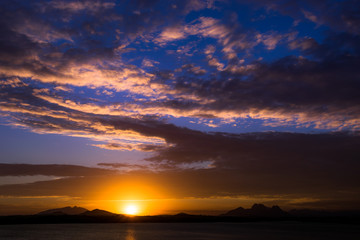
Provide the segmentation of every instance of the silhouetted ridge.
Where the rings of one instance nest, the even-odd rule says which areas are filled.
[[[304,209],[296,210],[298,209],[294,209],[289,211],[290,214],[297,217],[360,217],[360,210],[350,210],[334,211],[318,210]]]
[[[254,204],[251,208],[252,210],[257,211],[265,211],[269,209],[269,208],[262,204]]]
[[[87,209],[75,206],[74,207],[66,206],[68,207],[61,208],[51,209],[40,212],[36,215],[55,215],[59,216],[64,215],[78,215],[83,213],[89,210]]]
[[[360,211],[356,210],[331,211],[302,209],[300,210],[291,210],[289,213],[284,211],[278,206],[267,207],[262,204],[254,204],[251,208],[247,209],[240,207],[219,216],[201,215],[193,215],[181,212],[175,215],[136,216],[131,216],[113,213],[103,210],[97,209],[89,211],[84,208],[76,207],[69,207],[46,210],[35,215],[24,215],[0,216],[0,225],[19,224],[46,224],[51,223],[55,224],[60,223],[148,223],[171,223],[184,222],[188,223],[193,222],[239,222],[274,221],[286,221],[293,220],[305,222],[347,223],[356,224],[360,224]],[[81,212],[80,215],[76,213]]]
[[[226,213],[221,215],[222,216],[246,217],[269,217],[273,218],[284,217],[288,217],[289,215],[288,213],[282,210],[279,206],[267,207],[265,205],[261,204],[255,204],[249,209],[245,209],[241,207],[237,208]]]
[[[104,210],[97,209],[95,209],[91,211],[87,211],[80,214],[80,215],[85,216],[93,216],[100,217],[115,216],[119,214],[112,213]]]
[[[179,213],[173,216],[184,217],[193,216],[193,215],[181,212],[182,213]]]

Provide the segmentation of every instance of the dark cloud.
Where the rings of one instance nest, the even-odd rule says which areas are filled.
[[[357,207],[356,202],[360,200],[358,195],[359,189],[360,152],[358,148],[360,141],[359,134],[349,133],[301,134],[291,133],[256,133],[246,134],[206,133],[151,120],[128,121],[114,117],[100,120],[98,116],[94,122],[99,121],[105,126],[113,126],[117,129],[124,129],[136,131],[146,136],[155,136],[163,138],[172,145],[157,152],[156,156],[146,159],[151,162],[149,170],[157,165],[158,172],[149,171],[140,165],[123,163],[98,163],[102,167],[108,167],[138,169],[142,171],[133,171],[116,175],[113,171],[96,168],[86,168],[77,166],[55,165],[1,165],[1,175],[28,175],[85,176],[85,178],[73,178],[7,186],[0,186],[0,194],[8,196],[19,196],[56,195],[88,198],[99,192],[106,186],[112,186],[116,183],[126,184],[135,181],[139,182],[154,189],[161,186],[172,197],[193,197],[197,198],[218,197],[233,197],[246,196],[250,198],[265,196],[275,196],[285,205],[298,206],[288,199],[298,199],[308,206],[317,206],[323,202],[325,208],[334,206],[328,200],[347,202],[352,201],[351,207]],[[211,164],[203,169],[193,169],[173,168],[182,164],[200,163]]]
[[[27,3],[20,0],[16,6],[10,1],[2,1],[2,7],[0,11],[0,59],[1,67],[0,71],[2,75],[10,76],[27,77],[46,82],[59,82],[59,79],[71,79],[75,77],[69,74],[71,68],[76,67],[82,64],[92,64],[97,61],[105,61],[110,60],[117,56],[116,49],[120,44],[116,39],[116,33],[114,33],[114,27],[119,21],[117,14],[108,2],[109,7],[100,8],[108,4],[97,1],[63,1],[37,2]],[[69,10],[74,7],[74,11]],[[89,11],[93,9],[97,11]],[[108,27],[110,24],[112,28]]]
[[[185,129],[177,129],[177,132],[170,130],[164,126],[163,131],[158,133],[167,140],[175,145],[158,152],[161,154],[148,159],[152,161],[161,161],[166,160],[176,163],[206,161],[214,161],[213,165],[220,168],[231,168],[246,172],[272,173],[276,174],[299,173],[312,174],[325,173],[330,175],[342,168],[344,173],[354,171],[353,166],[357,165],[357,159],[360,154],[356,147],[360,140],[358,135],[342,133],[324,134],[269,133],[235,134],[218,133],[208,134]]]
[[[26,164],[12,164],[0,163],[0,176],[30,176],[35,175],[58,176],[86,176],[107,175],[117,173],[114,171],[105,169],[80,166],[72,165],[68,165],[56,164],[50,165],[42,164],[44,165]]]
[[[237,66],[240,71],[236,72],[229,68],[210,79],[196,78],[190,75],[179,77],[174,86],[177,91],[197,96],[202,99],[208,99],[210,103],[198,104],[198,102],[184,101],[180,99],[163,102],[158,104],[172,108],[184,110],[199,110],[199,114],[205,114],[211,110],[218,113],[228,110],[241,114],[254,116],[261,119],[272,118],[281,118],[300,123],[313,122],[314,125],[328,124],[329,128],[347,127],[357,129],[360,116],[359,99],[360,83],[358,77],[360,73],[357,67],[360,63],[360,52],[358,47],[359,37],[347,34],[333,34],[321,44],[311,44],[303,51],[309,57],[288,56],[269,63],[256,62],[246,67]],[[303,42],[297,44],[301,45],[307,43]]]
[[[27,87],[19,87],[0,95],[4,99],[12,99],[13,102],[2,106],[12,109],[17,113],[13,115],[14,121],[37,131],[47,131],[65,134],[82,133],[83,137],[93,138],[105,136],[116,137],[112,132],[121,131],[131,131],[139,134],[144,137],[154,137],[164,139],[167,145],[152,145],[146,143],[138,148],[148,151],[158,152],[160,154],[147,160],[160,162],[164,160],[175,164],[208,161],[213,161],[216,167],[224,168],[228,167],[246,171],[274,171],[287,172],[287,167],[294,171],[304,171],[308,173],[321,171],[323,167],[331,172],[324,171],[330,174],[341,167],[340,165],[335,168],[330,167],[339,159],[343,159],[344,172],[356,169],[352,167],[359,155],[356,147],[360,140],[357,133],[302,134],[290,133],[265,133],[243,134],[215,133],[207,133],[177,126],[155,119],[122,117],[87,113],[68,109],[53,103],[49,103],[31,93]],[[120,144],[110,143],[106,147],[121,148]],[[314,158],[321,162],[314,162],[313,171],[308,169]],[[296,169],[290,168],[298,164]],[[110,129],[108,134],[106,129]]]
[[[39,47],[38,45],[30,40],[24,35],[18,34],[10,29],[2,22],[0,22],[0,29],[1,33],[0,44],[0,56],[2,60],[8,59],[10,61],[17,61],[22,58],[30,58],[33,54]]]
[[[211,134],[185,128],[183,128],[154,119],[135,119],[127,117],[121,117],[105,115],[97,115],[68,109],[46,101],[34,95],[30,87],[26,86],[17,88],[4,88],[2,96],[4,101],[11,98],[14,103],[5,105],[10,108],[12,107],[18,109],[16,114],[18,122],[34,129],[45,130],[57,129],[60,133],[66,130],[82,130],[90,135],[105,134],[102,130],[93,128],[90,126],[99,124],[105,127],[110,127],[116,130],[130,130],[149,137],[159,137],[165,139],[167,143],[176,145],[177,146],[164,149],[164,154],[168,149],[185,150],[189,147],[194,146],[192,150],[193,154],[178,156],[178,158],[185,162],[191,158],[190,162],[198,160],[216,159],[216,155],[210,151],[206,150],[207,146],[210,149],[224,149],[224,153],[228,152],[231,153],[238,148],[237,145],[241,146],[243,142],[248,142],[253,138],[259,137],[260,139],[266,137],[271,144],[270,139],[274,139],[274,142],[283,139],[285,144],[288,138],[297,140],[300,139],[299,146],[307,146],[311,149],[312,143],[308,145],[307,142],[312,142],[315,138],[325,142],[326,138],[336,140],[339,144],[348,138],[352,141],[358,138],[350,134],[337,134],[320,135],[312,134],[306,135],[299,134],[269,133],[249,135],[234,135],[222,133],[215,133]],[[147,149],[162,152],[162,148],[154,146],[153,147],[144,145]],[[56,114],[63,114],[66,113],[64,117],[55,118]],[[91,125],[83,125],[83,121],[91,121]],[[197,152],[199,153],[199,158],[192,155]],[[274,144],[274,149],[278,145],[282,145],[281,141],[279,144]],[[54,113],[54,115],[48,114],[41,114],[41,112],[48,113]],[[200,157],[201,153],[208,157]],[[333,145],[329,151],[335,149]],[[242,139],[250,137],[246,141]],[[226,101],[225,94],[223,102]],[[324,142],[324,146],[329,144]],[[337,99],[341,100],[340,95]],[[261,145],[259,148],[266,147]],[[219,147],[215,147],[218,143]],[[112,146],[118,146],[113,144]]]
[[[122,168],[139,169],[148,169],[148,167],[143,165],[137,164],[118,163],[98,163],[97,165],[101,167],[109,167],[119,169],[117,168]]]
[[[327,40],[322,43],[318,43],[312,39],[294,40],[292,47],[301,49],[309,58],[289,56],[269,63],[257,62],[243,66],[232,60],[224,71],[215,71],[213,76],[196,77],[192,74],[205,74],[203,70],[195,68],[193,63],[185,65],[183,74],[170,81],[163,79],[163,73],[159,73],[153,81],[174,89],[177,93],[169,101],[149,102],[142,105],[158,106],[183,111],[199,111],[193,116],[200,117],[205,116],[221,118],[221,112],[231,110],[235,117],[245,115],[254,115],[261,119],[272,118],[278,118],[301,123],[313,122],[316,127],[322,124],[327,128],[357,127],[359,119],[358,98],[359,85],[357,80],[359,59],[358,37],[349,33],[335,34],[331,33]],[[3,10],[5,14],[1,21],[2,37],[0,44],[0,55],[5,74],[14,75],[18,74],[27,77],[33,75],[47,82],[52,81],[87,85],[83,79],[78,79],[76,74],[68,75],[71,70],[71,66],[90,64],[94,61],[112,60],[115,56],[115,46],[107,46],[106,38],[93,37],[97,34],[86,33],[77,31],[77,24],[69,25],[69,29],[62,30],[54,22],[51,26],[52,38],[61,37],[65,38],[65,33],[73,40],[61,45],[49,43],[45,44],[37,41],[28,32],[14,27],[21,21],[33,21],[37,29],[48,25],[36,16],[34,9],[27,9],[25,5],[20,5],[14,16],[8,20],[10,14]],[[128,7],[134,11],[127,11],[130,15],[117,21],[129,21],[148,32],[152,31],[162,24],[151,18],[147,19],[147,14],[156,19],[163,15],[156,12],[163,3],[157,1],[141,2],[132,2]],[[218,31],[231,30],[231,34],[224,35],[229,45],[242,39],[243,31],[226,25],[214,25]],[[210,104],[200,104],[196,101],[190,101],[182,98],[182,94],[188,94],[204,100],[209,100]],[[165,4],[170,9],[175,9],[178,14],[174,19],[178,18],[189,3],[179,4],[175,6]],[[137,36],[143,31],[132,25],[125,22],[124,26],[129,27]],[[294,9],[299,3],[295,2],[279,5],[288,9]],[[144,3],[149,6],[147,11],[136,12]],[[82,3],[77,7],[89,7],[88,1]],[[95,22],[93,19],[80,18],[79,21]],[[115,7],[109,7],[105,11],[115,11]],[[60,6],[74,6],[67,2]],[[144,22],[155,27],[151,30]],[[132,16],[140,20],[132,22]],[[95,70],[90,68],[85,70],[91,72]],[[114,67],[122,71],[123,67]],[[98,27],[106,30],[104,25]],[[276,2],[270,6],[278,6]],[[105,31],[104,36],[111,33]],[[56,50],[59,54],[51,54]],[[265,110],[267,114],[261,114]],[[219,38],[220,43],[224,40]],[[171,25],[171,21],[166,22]],[[251,42],[249,38],[246,42]],[[233,51],[238,49],[234,47]]]
[[[100,179],[95,177],[91,177],[81,178],[74,177],[72,178],[65,178],[56,180],[48,181],[41,181],[33,183],[4,185],[0,186],[0,191],[2,196],[65,196],[80,197],[80,196],[85,198],[91,195],[94,195],[94,191],[97,191],[99,184],[95,181]]]
[[[0,195],[5,196],[63,196],[76,197],[82,199],[90,199],[100,195],[109,194],[114,195],[123,193],[129,186],[139,185],[133,190],[143,194],[142,189],[151,189],[165,198],[239,198],[239,202],[243,198],[250,200],[260,198],[264,199],[269,198],[275,203],[280,203],[284,206],[294,206],[319,207],[323,202],[322,208],[334,208],[335,202],[351,202],[351,206],[335,206],[340,209],[351,208],[359,208],[360,198],[359,194],[358,173],[349,177],[349,173],[341,173],[342,169],[330,177],[319,171],[316,178],[310,172],[295,173],[291,170],[287,173],[270,173],[248,172],[237,169],[226,169],[214,168],[212,169],[204,169],[170,170],[158,172],[144,171],[145,170],[123,173],[119,175],[92,176],[68,178],[32,183],[0,186]],[[153,195],[144,195],[142,199],[154,199]],[[310,165],[307,170],[311,169]]]
[[[358,134],[348,133],[307,134],[285,133],[263,133],[243,134],[205,133],[185,128],[180,128],[170,124],[165,124],[153,121],[149,121],[136,125],[132,123],[124,125],[116,121],[111,121],[113,125],[122,128],[132,129],[146,135],[158,135],[174,146],[159,151],[157,155],[146,160],[156,163],[169,163],[173,166],[181,163],[212,162],[210,169],[197,170],[177,173],[170,173],[182,175],[186,181],[196,182],[205,186],[210,185],[214,187],[210,191],[217,192],[225,191],[232,194],[236,194],[256,192],[266,194],[281,194],[314,193],[318,191],[330,193],[340,191],[359,191],[359,162],[360,152],[358,148],[360,141]],[[203,182],[199,179],[206,181],[216,181],[216,183]],[[235,191],[236,186],[242,191]],[[202,189],[209,194],[207,189]],[[216,189],[215,184],[219,184]]]

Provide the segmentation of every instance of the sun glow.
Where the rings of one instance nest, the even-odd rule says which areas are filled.
[[[139,209],[137,205],[131,204],[127,205],[126,205],[123,210],[124,213],[130,215],[137,215],[135,214],[139,213]]]

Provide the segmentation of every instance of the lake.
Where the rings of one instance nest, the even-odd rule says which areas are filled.
[[[253,240],[264,239],[268,240],[277,239],[291,240],[304,239],[325,240],[339,239],[344,240],[349,239],[360,240],[360,226],[353,224],[336,224],[287,222],[259,222],[257,223],[126,223],[84,224],[40,224],[18,225],[0,225],[0,240],[12,239],[23,240],[56,240],[65,239],[88,240],[122,240],[189,240],[227,240],[240,239]]]

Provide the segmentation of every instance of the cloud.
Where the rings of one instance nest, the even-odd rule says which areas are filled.
[[[156,65],[154,64],[159,64],[159,62],[154,60],[149,60],[151,59],[144,58],[142,62],[142,66],[145,67],[153,67]]]
[[[318,23],[319,25],[319,21],[317,17],[310,12],[305,10],[303,10],[303,13],[305,17],[306,18],[311,21],[315,23]]]
[[[336,186],[343,188],[347,184],[352,185],[356,182],[357,170],[357,161],[359,153],[357,149],[359,142],[358,136],[351,134],[306,134],[284,133],[233,134],[217,133],[205,133],[155,121],[145,120],[128,120],[109,116],[102,118],[92,116],[93,121],[92,126],[96,122],[101,126],[120,130],[125,129],[137,132],[144,136],[153,136],[166,141],[169,146],[161,148],[151,148],[159,154],[149,158],[148,161],[160,164],[166,162],[173,166],[184,163],[191,163],[211,161],[214,167],[220,171],[229,171],[226,169],[233,169],[233,174],[246,174],[250,172],[261,179],[270,176],[278,182],[284,181],[305,187],[296,181],[303,178],[319,182],[322,186],[331,179]],[[30,127],[43,129],[42,124],[38,121]],[[57,126],[68,130],[70,125],[64,124]],[[92,129],[88,128],[89,134],[95,134]],[[120,147],[115,143],[112,147]],[[337,159],[343,159],[340,163]],[[97,134],[105,134],[100,132]]]
[[[337,193],[348,191],[349,195],[345,194],[341,196],[350,200],[359,190],[358,158],[360,153],[357,149],[359,142],[359,135],[338,134],[305,134],[283,133],[225,134],[216,133],[206,134],[199,132],[188,132],[184,131],[176,137],[168,136],[168,141],[172,141],[175,146],[161,150],[158,155],[148,159],[149,161],[160,162],[167,161],[173,164],[185,162],[212,161],[213,168],[179,173],[183,177],[184,181],[194,183],[191,188],[198,189],[197,193],[186,193],[193,196],[203,197],[211,195],[203,186],[211,186],[212,194],[216,193],[223,196],[229,195],[233,196],[247,194],[292,195],[325,198],[336,198]],[[172,175],[172,179],[177,178]]]
[[[127,123],[133,121],[140,125],[151,119],[174,117],[196,118],[200,122],[216,126],[214,119],[226,124],[241,119],[261,119],[266,126],[290,126],[332,129],[358,129],[359,123],[357,68],[359,57],[358,36],[352,32],[330,33],[322,43],[310,37],[297,38],[295,32],[282,33],[274,32],[259,33],[210,17],[200,17],[184,25],[181,17],[186,5],[179,4],[165,5],[178,13],[168,24],[156,21],[148,33],[160,33],[154,38],[167,43],[193,36],[215,39],[204,47],[205,61],[211,68],[203,64],[186,63],[173,70],[157,70],[150,73],[122,59],[119,49],[125,50],[126,44],[105,45],[105,38],[96,41],[91,37],[99,35],[82,31],[78,34],[75,27],[60,29],[52,22],[43,23],[32,11],[26,15],[24,9],[16,13],[19,18],[40,31],[43,25],[44,34],[37,34],[42,40],[36,39],[23,29],[16,28],[19,20],[6,21],[7,14],[0,20],[3,39],[0,43],[1,105],[2,112],[17,126],[25,126],[42,133],[59,133],[64,135],[85,137],[98,141],[94,146],[110,149],[146,150],[150,144],[155,148],[167,147],[167,140],[155,133],[144,135],[138,128],[116,128],[104,120],[115,119]],[[250,62],[237,56],[252,49],[261,43],[269,50],[274,50],[280,44],[286,44],[293,50],[301,51],[302,56],[286,56],[267,62],[259,60]],[[138,1],[129,5],[133,10],[128,18],[149,19],[156,16],[157,1],[146,2]],[[81,99],[75,88],[96,89],[95,94],[99,99]],[[104,103],[101,95],[120,96],[124,100]],[[158,63],[145,58],[140,63],[146,68]],[[138,7],[147,5],[151,9],[150,13],[138,11]],[[86,1],[75,6],[85,10]],[[73,2],[64,2],[62,6],[73,6]],[[60,40],[67,40],[67,44],[54,44]],[[145,32],[135,30],[137,38]],[[115,7],[110,4],[106,9],[116,11]],[[69,37],[57,37],[60,32]],[[278,10],[276,1],[271,7]],[[194,4],[206,7],[203,2]],[[137,40],[147,40],[145,35]]]
[[[138,164],[119,163],[98,163],[97,165],[101,167],[108,167],[118,169],[123,169],[125,168],[133,170],[144,170],[149,169],[149,167],[144,165]]]
[[[346,42],[335,35],[330,36],[328,42],[318,43],[312,38],[295,39],[294,33],[281,34],[272,32],[262,34],[251,31],[246,32],[237,26],[232,26],[212,17],[200,17],[185,25],[171,22],[163,30],[158,37],[163,42],[172,41],[194,35],[209,38],[214,38],[221,47],[221,51],[228,61],[226,66],[216,53],[214,44],[205,49],[208,65],[215,67],[209,71],[191,63],[182,66],[194,66],[184,71],[168,72],[170,79],[164,80],[161,76],[161,71],[149,73],[142,69],[118,59],[117,46],[107,47],[102,42],[98,45],[87,44],[83,47],[78,47],[79,35],[73,30],[61,30],[74,42],[69,42],[63,50],[61,46],[41,43],[61,40],[60,36],[42,37],[42,41],[35,39],[26,32],[13,27],[14,22],[2,20],[4,40],[2,44],[0,73],[7,78],[30,78],[41,83],[55,83],[60,86],[96,88],[107,88],[101,93],[117,92],[128,94],[127,103],[118,103],[114,104],[82,103],[50,94],[37,94],[39,98],[68,109],[89,113],[104,114],[136,117],[149,115],[179,117],[192,117],[199,118],[206,116],[217,118],[227,122],[242,118],[249,118],[265,120],[267,126],[275,126],[274,121],[280,124],[300,126],[314,126],[318,128],[357,128],[359,122],[355,97],[351,100],[344,100],[355,94],[357,84],[353,81],[357,69],[348,69],[349,65],[355,65],[357,60],[356,36],[342,35]],[[250,63],[236,57],[245,49],[249,50],[261,42],[271,51],[280,43],[289,42],[290,49],[299,49],[311,57],[285,57],[269,63],[254,62]],[[52,26],[56,33],[61,31],[48,23],[44,25],[37,25],[40,21],[32,15],[26,15],[21,12],[19,16],[36,29],[43,29],[45,35]],[[144,57],[142,66],[150,66],[155,64]],[[344,54],[351,52],[354,56],[343,61]],[[341,73],[346,71],[347,79],[343,82]],[[334,45],[343,45],[334,52]],[[152,1],[149,6],[155,7],[157,3]],[[331,103],[331,95],[338,100]],[[312,76],[316,76],[316,81],[309,81]],[[172,33],[176,33],[172,39],[167,39]],[[334,68],[325,69],[332,64],[336,64]],[[329,79],[327,71],[334,72]],[[213,81],[206,81],[210,75]],[[324,59],[332,54],[332,58]],[[9,103],[5,109],[10,109]]]
[[[258,42],[261,42],[266,46],[267,50],[274,50],[279,43],[285,40],[287,41],[292,40],[294,39],[296,34],[295,32],[287,34],[280,34],[272,32],[265,34],[257,34],[257,36],[256,37]]]
[[[156,37],[154,41],[162,45],[166,43],[183,39],[189,36],[199,36],[216,39],[223,47],[222,51],[227,54],[234,53],[235,49],[240,49],[251,48],[258,44],[254,40],[253,42],[254,37],[251,31],[247,33],[243,32],[241,28],[237,30],[237,26],[232,26],[229,24],[224,24],[221,20],[210,17],[200,17],[196,19],[188,24],[184,24],[175,26],[171,26],[166,28]]]
[[[303,51],[305,51],[309,49],[316,48],[318,47],[318,43],[313,38],[307,37],[302,39],[297,39],[293,41],[292,40],[289,44],[290,49],[295,49],[299,48]]]
[[[304,39],[300,41],[290,43],[291,48],[301,48],[308,57],[298,56],[289,56],[269,63],[255,62],[251,64],[239,64],[226,68],[223,74],[219,74],[211,82],[204,79],[191,80],[189,76],[187,82],[182,78],[176,88],[181,91],[197,96],[201,99],[210,99],[208,103],[200,106],[192,105],[194,109],[200,109],[205,114],[213,110],[213,116],[219,116],[227,112],[234,118],[244,118],[248,117],[258,119],[278,121],[283,124],[310,124],[319,128],[349,128],[357,129],[359,125],[359,113],[357,92],[359,87],[357,79],[358,71],[355,66],[359,63],[359,50],[355,43],[359,37],[346,34],[334,34],[321,44],[311,39]]]
[[[184,30],[180,27],[170,27],[172,28],[167,28],[161,32],[161,33],[156,41],[160,43],[163,43],[176,40],[182,39],[186,37]]]
[[[359,199],[359,165],[358,160],[360,153],[358,149],[359,136],[347,133],[307,134],[281,133],[235,134],[204,133],[185,129],[180,129],[174,126],[169,126],[161,133],[177,145],[164,151],[158,157],[150,160],[157,161],[164,159],[178,163],[196,161],[213,158],[213,167],[206,169],[178,169],[170,168],[165,171],[150,171],[141,165],[122,163],[99,163],[101,167],[133,168],[133,171],[115,174],[99,171],[95,169],[80,169],[75,166],[63,166],[63,171],[67,167],[74,170],[75,175],[86,175],[81,178],[77,177],[26,184],[20,184],[8,186],[0,186],[0,195],[13,196],[37,196],[41,195],[79,197],[85,199],[91,199],[100,194],[105,195],[107,191],[116,196],[137,182],[139,190],[149,187],[155,192],[147,195],[145,199],[178,198],[207,198],[226,197],[239,198],[247,196],[250,200],[266,196],[271,196],[284,204],[295,205],[294,200],[298,198],[297,207],[306,202],[308,207],[324,203],[324,208],[331,207],[330,203],[326,204],[329,200],[336,201],[352,201],[352,207],[357,206],[354,201]],[[31,167],[25,165],[26,173],[44,173],[42,169],[36,165]],[[17,174],[22,173],[24,168],[13,165],[11,169]],[[45,174],[59,173],[47,164]]]
[[[175,69],[175,72],[179,72],[184,71],[187,73],[193,74],[196,75],[204,75],[206,72],[207,71],[203,69],[199,66],[195,66],[194,64],[184,64],[186,65],[182,65],[181,68]]]
[[[163,146],[165,143],[163,139],[156,136],[156,134],[146,136],[140,133],[136,126],[146,124],[146,120],[143,121],[138,118],[121,117],[108,115],[104,115],[104,111],[99,110],[98,115],[91,113],[96,105],[89,105],[90,109],[88,113],[83,105],[83,112],[76,108],[76,104],[69,101],[62,106],[61,102],[51,101],[51,98],[39,97],[39,93],[38,89],[32,89],[30,86],[22,85],[18,88],[10,88],[7,80],[6,84],[1,88],[0,99],[0,108],[6,115],[13,125],[28,128],[35,132],[42,133],[55,133],[69,136],[89,138],[95,141],[105,142],[109,142],[118,146],[132,146],[131,149],[140,149],[148,151],[149,147],[148,145]],[[119,120],[115,126],[107,121],[115,121]],[[131,125],[121,127],[121,122]]]
[[[14,26],[13,25],[13,30],[17,33],[22,34],[26,36],[33,41],[39,43],[45,43],[52,42],[60,40],[66,40],[71,42],[72,40],[70,34],[64,30],[59,29],[59,30],[48,24],[44,22],[32,19],[25,19],[25,21],[24,22],[18,23]]]
[[[111,143],[105,144],[93,144],[93,146],[94,146],[105,149],[112,150],[118,150],[125,151],[123,150],[131,151],[135,150],[145,152],[153,152],[161,149],[165,147],[161,145],[156,146],[154,142],[152,144],[134,143],[125,144],[113,143],[109,142]]]
[[[115,39],[114,31],[102,32],[105,25],[122,20],[105,19],[97,22],[93,19],[82,18],[78,24],[93,26],[95,30],[88,29],[84,26],[79,27],[61,19],[52,18],[52,13],[47,11],[39,13],[35,8],[28,9],[26,5],[21,5],[17,12],[8,11],[8,6],[3,8],[0,20],[0,29],[2,37],[0,44],[0,76],[11,77],[30,78],[40,82],[91,88],[104,87],[118,91],[134,91],[140,94],[150,95],[155,92],[149,84],[150,75],[139,68],[125,63],[116,58],[121,54],[118,50],[118,44],[106,46],[106,39]],[[65,6],[80,6],[80,8],[94,7],[104,3],[87,1],[83,2],[61,2],[57,1],[50,3]],[[94,40],[94,36],[109,36]],[[52,21],[44,21],[51,17]],[[63,27],[59,27],[59,21]],[[64,40],[68,42],[62,44]]]
[[[234,136],[223,134],[208,134],[186,128],[182,128],[153,119],[147,119],[141,115],[137,118],[111,115],[104,112],[99,112],[98,114],[90,113],[94,110],[85,111],[85,105],[77,109],[73,108],[69,108],[70,104],[60,105],[55,102],[50,102],[43,98],[39,98],[37,94],[31,92],[29,87],[14,80],[7,82],[5,86],[9,86],[15,81],[16,85],[20,87],[14,89],[4,88],[2,94],[1,107],[3,111],[8,113],[8,117],[17,125],[29,128],[36,132],[43,133],[54,133],[72,136],[88,138],[100,142],[93,145],[108,149],[121,149],[157,152],[160,154],[148,159],[152,161],[169,161],[175,164],[186,162],[214,161],[215,166],[225,164],[229,164],[223,159],[231,159],[242,155],[237,144],[242,145],[241,141],[237,139],[247,135],[234,135]],[[302,141],[298,146],[306,146],[306,141]],[[264,149],[264,146],[260,145],[257,149]],[[276,142],[276,134],[272,140]],[[228,101],[225,97],[221,101]],[[282,146],[284,142],[277,145]],[[214,150],[209,152],[208,148]],[[193,108],[193,104],[188,107]],[[323,145],[329,145],[327,142]],[[228,153],[223,156],[222,153]],[[345,135],[342,139],[346,139]]]
[[[113,8],[115,5],[115,3],[110,1],[109,2],[95,1],[66,1],[54,0],[56,1],[51,1],[44,5],[47,6],[45,7],[57,9],[65,11],[74,12],[84,11],[84,10],[92,12],[96,12],[102,9]]]
[[[207,8],[211,9],[215,8],[215,0],[194,0],[192,1],[188,1],[185,7],[185,12],[188,13],[192,11],[198,11]]]
[[[116,171],[98,168],[93,168],[81,166],[56,164],[50,165],[42,164],[44,165],[26,164],[12,164],[0,163],[0,176],[33,176],[37,175],[54,176],[63,176],[61,177],[68,176],[66,177],[75,176],[91,176],[115,174]]]

